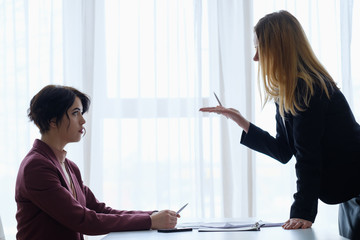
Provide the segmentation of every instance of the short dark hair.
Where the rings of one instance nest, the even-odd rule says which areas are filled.
[[[31,99],[30,103],[30,107],[28,110],[28,115],[29,119],[35,123],[38,127],[40,129],[40,133],[43,134],[47,132],[50,128],[50,121],[55,118],[57,126],[59,124],[63,116],[65,115],[69,118],[67,111],[72,105],[77,97],[81,100],[83,107],[82,114],[88,111],[90,104],[90,100],[87,95],[72,87],[67,86],[53,85],[47,85],[42,89]]]

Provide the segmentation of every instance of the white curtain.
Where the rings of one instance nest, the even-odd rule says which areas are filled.
[[[68,157],[79,165],[85,181],[102,201],[115,208],[126,209],[177,209],[188,201],[189,205],[182,213],[182,222],[189,218],[238,217],[258,216],[266,220],[275,212],[279,221],[287,217],[295,182],[292,166],[280,166],[263,156],[255,154],[239,144],[241,130],[233,123],[218,116],[198,113],[200,107],[217,105],[212,92],[217,94],[224,105],[237,108],[248,118],[271,132],[274,110],[268,107],[261,111],[256,86],[257,65],[252,64],[253,45],[252,28],[260,17],[275,10],[289,9],[303,25],[319,58],[343,87],[356,109],[360,109],[360,101],[356,97],[360,90],[359,68],[355,66],[359,60],[359,47],[354,42],[359,42],[359,17],[354,13],[359,11],[359,1],[302,1],[170,0],[75,0],[0,0],[0,103],[0,131],[2,135],[0,142],[0,185],[1,189],[0,210],[7,239],[14,239],[16,232],[14,189],[19,164],[31,147],[33,140],[39,137],[38,129],[28,121],[26,114],[31,97],[47,84],[63,84],[73,86],[89,94],[92,100],[91,110],[86,117],[87,134],[81,142],[67,145]]]
[[[91,187],[97,195],[112,206],[129,209],[175,209],[189,201],[188,210],[183,212],[183,217],[216,217],[247,216],[247,167],[246,153],[243,158],[240,153],[228,154],[235,144],[238,148],[239,130],[236,135],[234,144],[230,137],[230,127],[221,128],[219,119],[206,117],[197,111],[200,107],[215,104],[212,92],[220,90],[220,96],[225,96],[226,89],[219,89],[219,78],[223,80],[230,78],[231,73],[226,71],[227,77],[218,75],[222,70],[218,64],[220,55],[224,54],[237,60],[241,58],[240,51],[234,53],[220,45],[219,41],[209,43],[210,34],[219,39],[218,28],[225,32],[225,25],[218,27],[218,21],[224,21],[226,9],[230,9],[235,4],[237,8],[233,10],[232,20],[239,28],[234,27],[231,32],[240,40],[240,35],[233,30],[244,28],[242,19],[237,19],[245,10],[242,6],[229,1],[230,5],[218,2],[224,9],[218,10],[214,2],[200,1],[144,1],[95,1],[94,16],[95,21],[94,38],[94,66],[91,119],[91,139],[88,146],[90,150],[88,180]],[[240,69],[231,67],[230,72],[242,74]],[[219,18],[209,18],[212,12],[219,13]],[[244,158],[245,162],[231,160],[235,155],[237,159]],[[214,67],[209,68],[209,60],[213,61]],[[224,102],[231,101],[224,97]]]
[[[360,89],[360,69],[358,66],[360,62],[360,45],[358,44],[360,40],[360,36],[359,32],[360,26],[360,14],[358,14],[360,7],[360,0],[354,0],[353,2],[352,17],[352,21],[351,25],[352,25],[351,33],[350,45],[351,43],[350,56],[351,74],[348,81],[351,81],[352,101],[352,108],[357,119],[359,122],[360,116],[360,99],[359,95]]]
[[[252,55],[254,52],[252,46],[252,5],[251,1],[220,1],[209,1],[208,13],[210,17],[209,22],[209,61],[210,97],[214,100],[213,91],[217,92],[219,97],[224,105],[238,109],[247,117],[251,120],[253,119],[253,86]],[[212,119],[220,120],[221,155],[220,156],[223,176],[224,212],[224,217],[239,217],[252,216],[254,211],[253,198],[254,177],[253,166],[253,153],[239,144],[240,136],[242,131],[236,124],[218,116],[212,116]],[[218,104],[211,100],[210,105],[214,106]]]

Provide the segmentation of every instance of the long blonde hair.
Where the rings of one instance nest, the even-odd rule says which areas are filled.
[[[287,11],[279,11],[267,15],[259,20],[254,29],[258,42],[259,66],[259,77],[262,77],[265,96],[265,105],[269,100],[273,100],[279,104],[280,113],[283,117],[285,112],[295,115],[297,111],[304,111],[309,105],[310,100],[314,93],[314,85],[316,84],[330,98],[327,83],[330,87],[337,88],[336,84],[330,75],[316,57],[307,39],[305,32],[296,18]],[[299,81],[301,78],[304,82],[303,87],[299,90]]]

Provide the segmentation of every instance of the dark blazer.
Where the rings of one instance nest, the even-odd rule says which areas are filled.
[[[17,203],[17,211],[16,215],[18,232],[16,237],[20,240],[42,239],[77,240],[84,239],[82,234],[95,235],[106,234],[113,231],[136,230],[141,230],[150,229],[151,225],[150,212],[136,211],[121,211],[113,209],[98,201],[93,194],[90,189],[83,184],[80,172],[76,164],[65,158],[65,163],[68,167],[72,181],[73,181],[77,200],[73,197],[60,164],[51,148],[46,144],[39,140],[35,140],[33,147],[22,162],[19,169],[16,185],[15,199]]]
[[[291,208],[290,217],[305,219],[314,222],[317,212],[318,199],[329,204],[342,203],[360,194],[360,129],[344,96],[338,89],[329,89],[331,96],[330,101],[324,92],[316,88],[315,94],[311,98],[309,107],[304,111],[299,111],[297,115],[285,114],[284,120],[280,115],[278,106],[276,103],[276,138],[270,136],[268,132],[264,131],[251,123],[248,133],[242,132],[241,143],[255,150],[265,154],[285,164],[295,155],[296,161],[297,191],[294,195],[294,202]]]

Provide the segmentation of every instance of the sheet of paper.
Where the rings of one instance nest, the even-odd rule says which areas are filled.
[[[255,226],[251,226],[249,227],[241,227],[233,228],[235,227],[227,228],[213,228],[215,227],[207,228],[199,228],[198,231],[201,232],[221,232],[238,231],[258,231],[261,229]]]
[[[221,228],[225,229],[232,228],[238,228],[251,227],[255,225],[256,223],[261,227],[279,227],[283,225],[283,222],[279,223],[268,222],[259,220],[261,221],[252,221],[254,222],[249,221],[245,221],[227,222],[196,222],[182,223],[177,226],[182,227],[189,227],[197,229],[198,228]]]

